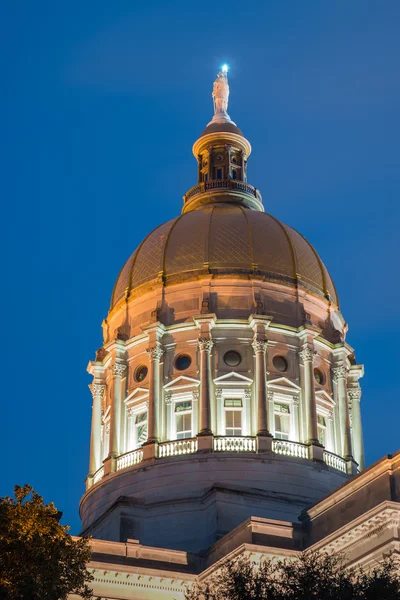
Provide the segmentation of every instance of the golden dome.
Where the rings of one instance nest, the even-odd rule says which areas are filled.
[[[315,250],[304,237],[291,227],[282,223],[267,213],[248,209],[239,204],[222,203],[200,208],[186,213],[159,226],[150,233],[126,262],[119,275],[113,291],[111,309],[129,291],[138,290],[144,284],[166,285],[180,281],[192,280],[206,274],[211,274],[215,277],[231,275],[278,282],[288,286],[307,289],[338,304],[337,294],[331,277]]]

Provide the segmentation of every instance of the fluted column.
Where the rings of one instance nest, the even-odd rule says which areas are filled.
[[[116,459],[120,452],[120,441],[121,419],[121,381],[122,375],[126,369],[126,365],[121,363],[115,363],[112,367],[113,379],[113,391],[111,408],[110,419],[110,447],[109,456]]]
[[[92,407],[91,437],[90,440],[90,455],[89,476],[93,476],[100,467],[102,463],[101,456],[101,404],[106,385],[94,383],[89,386],[91,391],[93,400]]]
[[[351,433],[347,388],[347,382],[348,370],[344,365],[340,365],[333,368],[333,372],[336,379],[339,410],[339,415],[342,450],[342,456],[346,459],[352,458],[352,448]]]
[[[269,429],[268,418],[267,392],[266,377],[266,363],[267,341],[257,339],[253,341],[252,346],[255,353],[256,362],[255,369],[255,380],[257,404],[257,436],[271,436]]]
[[[147,348],[146,351],[149,357],[149,395],[148,418],[148,438],[147,443],[157,442],[159,434],[159,366],[159,362],[163,354],[163,350],[160,343],[158,341],[154,346]]]
[[[354,457],[359,466],[359,471],[363,470],[365,466],[364,455],[364,448],[362,430],[360,402],[361,398],[361,391],[360,387],[348,388],[348,395],[351,405],[353,439],[354,451]]]
[[[212,339],[208,337],[202,337],[198,339],[198,343],[200,355],[200,379],[199,426],[199,435],[212,435],[211,424],[211,352],[213,345]]]
[[[313,360],[315,353],[314,349],[305,344],[299,354],[303,364],[303,390],[307,421],[306,424],[307,438],[306,442],[315,445],[320,445],[318,439],[318,432],[317,417],[315,391]]]

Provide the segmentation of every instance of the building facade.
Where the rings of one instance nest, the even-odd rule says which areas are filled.
[[[93,399],[89,473],[86,492],[81,501],[82,533],[93,536],[94,594],[109,598],[180,598],[195,577],[207,577],[224,558],[244,551],[253,555],[289,556],[308,547],[349,550],[349,560],[367,563],[399,548],[400,456],[387,457],[365,471],[360,403],[363,371],[346,339],[347,325],[341,313],[335,285],[317,253],[301,234],[264,212],[261,192],[247,181],[251,145],[228,115],[229,88],[226,70],[217,75],[213,90],[214,116],[192,148],[197,164],[197,183],[184,195],[181,215],[157,227],[143,241],[122,268],[113,291],[110,311],[103,324],[104,343],[87,369],[94,376],[91,388]],[[370,533],[368,554],[361,540],[367,529]]]

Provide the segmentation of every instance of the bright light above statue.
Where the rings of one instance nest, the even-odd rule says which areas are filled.
[[[223,64],[221,70],[222,68],[222,72],[226,74],[228,71],[228,66],[227,64]]]

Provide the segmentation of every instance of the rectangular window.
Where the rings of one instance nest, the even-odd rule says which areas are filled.
[[[236,169],[233,169],[232,174],[232,179],[235,180],[237,179],[237,173]]]
[[[242,414],[241,410],[225,410],[225,435],[230,436],[242,436]]]
[[[284,404],[276,404],[275,402],[274,407],[275,435],[276,438],[286,440],[290,440],[290,409],[288,405]]]
[[[176,431],[177,439],[186,439],[192,437],[192,415],[190,411],[185,413],[177,414],[176,417]]]
[[[226,407],[230,407],[241,408],[242,406],[242,399],[240,398],[226,398],[224,401],[224,406]]]
[[[136,415],[135,420],[135,437],[136,447],[140,446],[146,441],[148,436],[147,421],[147,412],[143,412]]]
[[[216,171],[216,179],[222,179],[222,169],[218,168]]]
[[[324,446],[326,445],[326,421],[325,417],[319,414],[318,413],[317,418],[318,438],[319,442]]]

